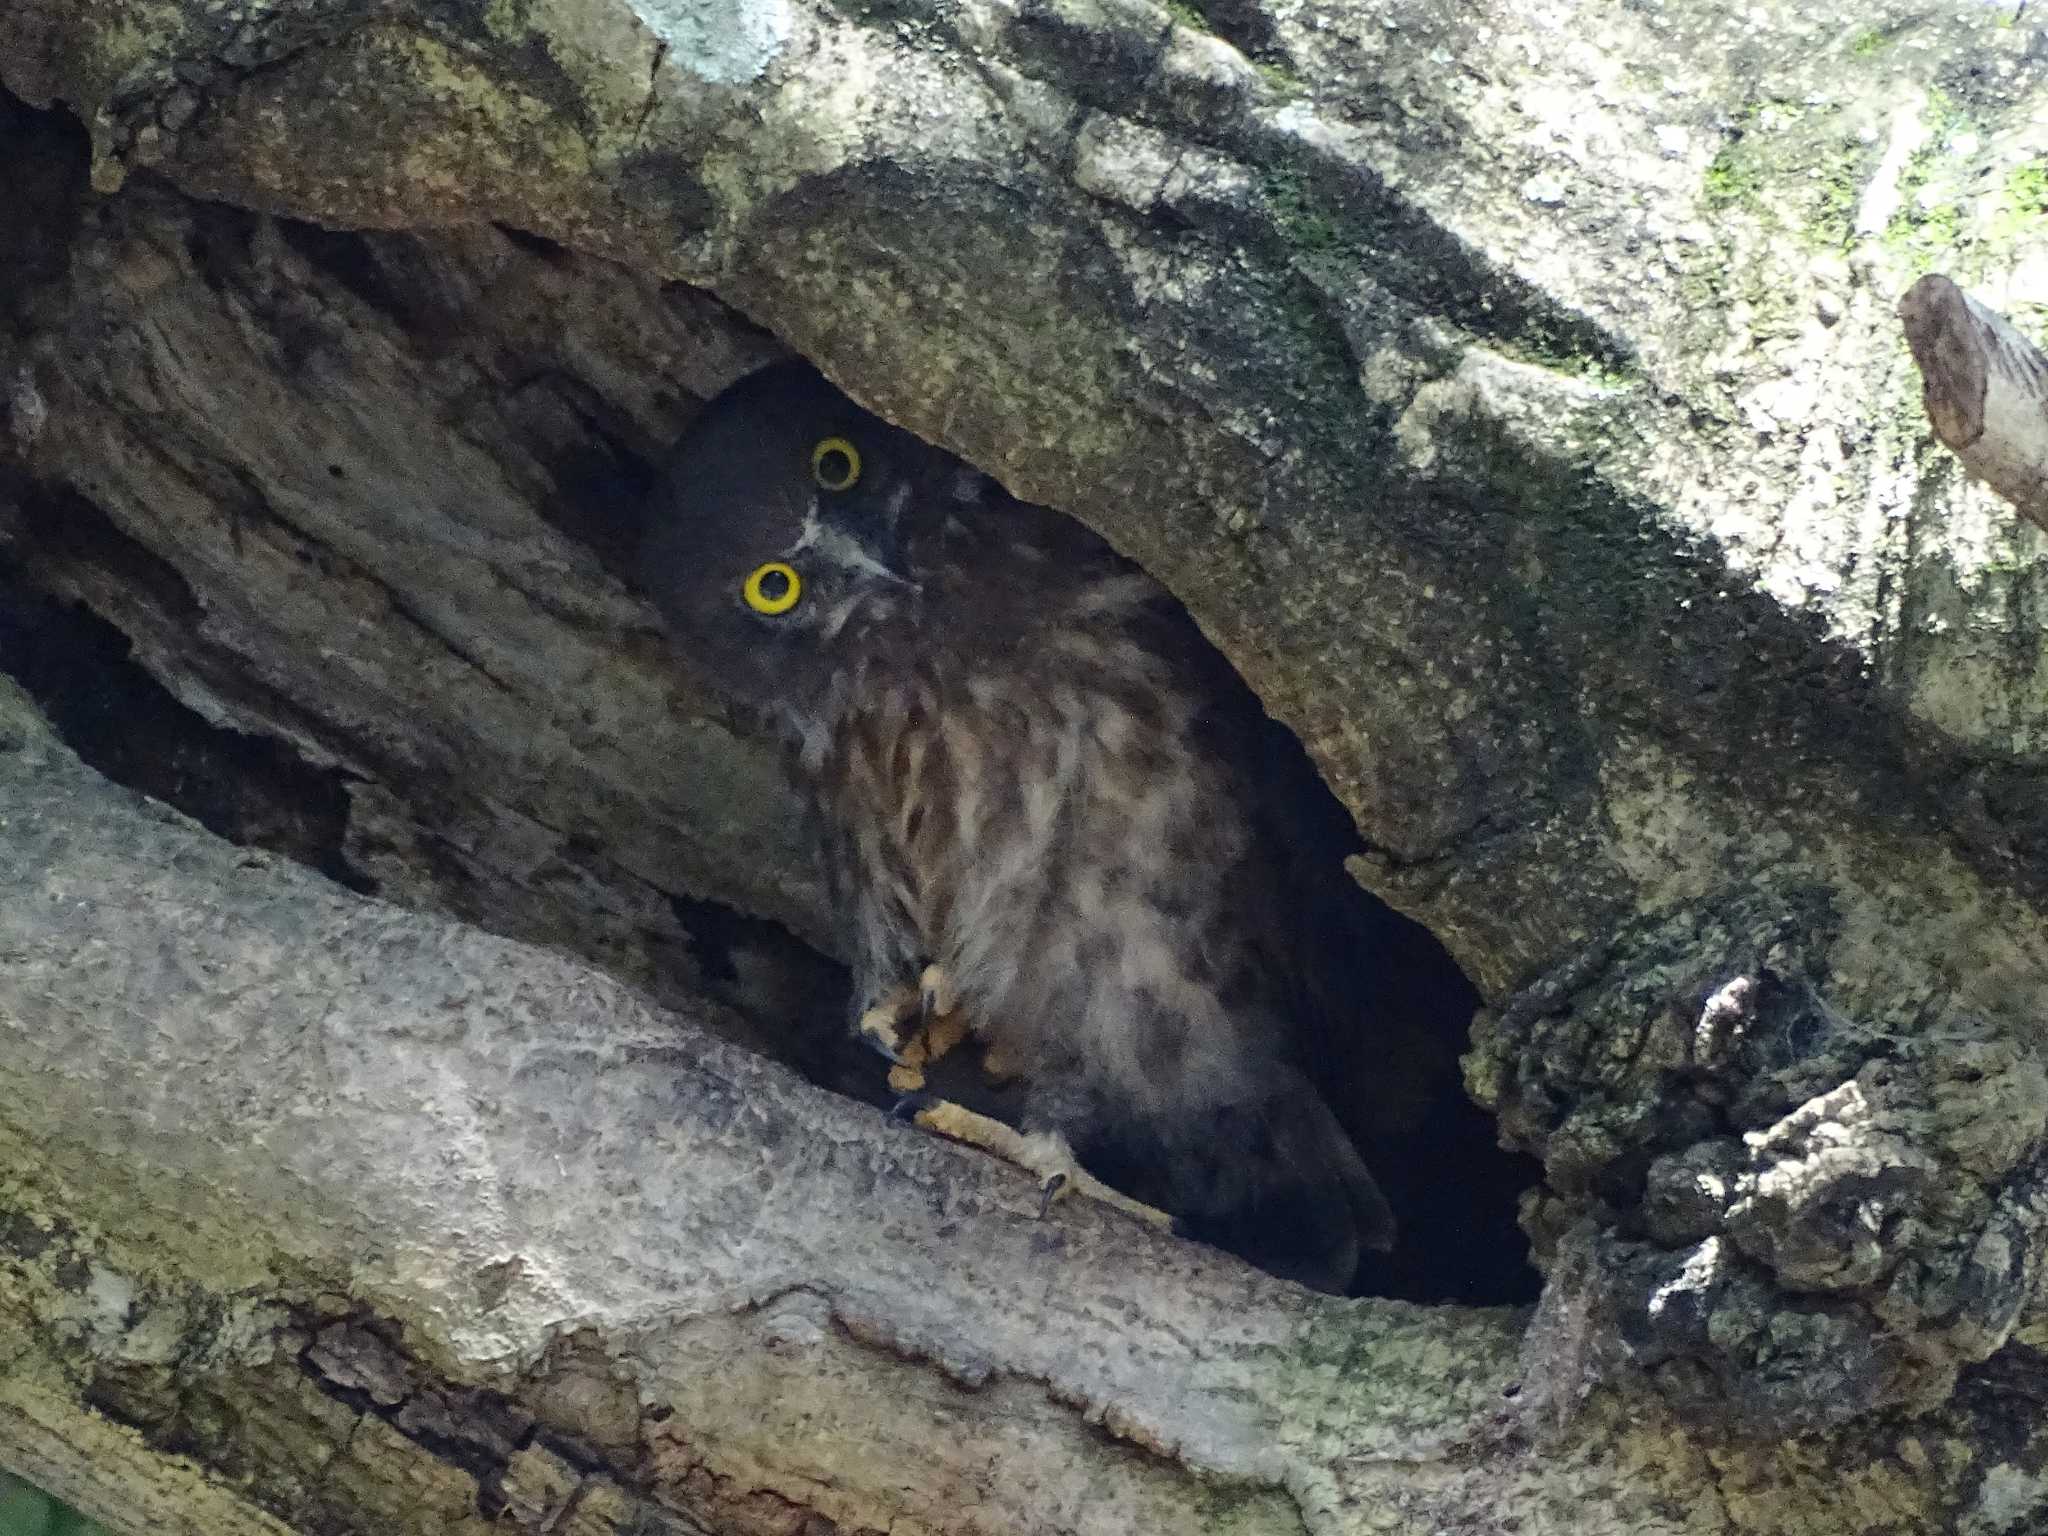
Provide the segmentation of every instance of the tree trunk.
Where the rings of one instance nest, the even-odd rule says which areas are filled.
[[[1401,13],[1231,5],[731,2],[713,14],[630,0],[487,7],[350,0],[237,13],[171,0],[147,11],[27,4],[0,15],[9,228],[1,231],[0,599],[15,606],[0,793],[0,1461],[129,1530],[1251,1530],[2018,1531],[2045,1518],[2048,1142],[2048,653],[2042,544],[1929,444],[1893,307],[1933,259],[2012,316],[2047,257],[2037,23],[1990,13],[1753,11],[1738,46],[1713,14],[1624,4]],[[1037,1221],[1022,1178],[803,1082],[732,1042],[844,1079],[828,1005],[833,926],[770,759],[694,690],[613,570],[648,463],[701,399],[787,342],[890,417],[1100,529],[1170,585],[1320,766],[1366,838],[1358,879],[1443,940],[1481,994],[1465,1078],[1510,1145],[1542,1161],[1523,1215],[1548,1286],[1535,1313],[1320,1299],[1091,1209]],[[97,778],[44,728],[45,714],[107,770],[193,812],[238,848]]]

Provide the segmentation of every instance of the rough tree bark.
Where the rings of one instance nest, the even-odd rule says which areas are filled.
[[[2040,30],[1990,13],[1751,7],[1734,43],[1718,9],[1501,4],[1458,11],[990,0],[253,4],[15,8],[0,17],[0,83],[52,117],[15,110],[0,541],[24,588],[85,599],[190,709],[275,745],[271,798],[233,827],[406,904],[580,953],[683,1011],[671,1022],[577,962],[375,904],[231,850],[91,779],[12,701],[0,890],[1,1459],[140,1529],[681,1528],[1832,1531],[2024,1529],[2048,1507],[2042,1403],[2048,731],[2042,545],[1928,451],[1892,306],[1934,255],[2008,312],[2047,266]],[[1549,1286],[1525,1347],[1512,1313],[1314,1300],[1086,1211],[1034,1225],[1018,1182],[731,1051],[672,898],[711,899],[829,940],[764,758],[710,715],[603,562],[639,469],[697,399],[775,347],[743,312],[892,417],[1100,528],[1169,583],[1315,757],[1369,842],[1359,879],[1445,940],[1483,994],[1467,1080],[1544,1176],[1525,1213]]]

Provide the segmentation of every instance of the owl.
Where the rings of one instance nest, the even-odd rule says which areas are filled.
[[[745,377],[705,407],[660,470],[636,573],[689,667],[788,746],[793,772],[815,814],[820,856],[855,977],[849,1022],[891,1053],[911,1005],[964,1021],[991,1067],[1017,1083],[1020,1122],[1006,1150],[1056,1188],[1108,1184],[1200,1238],[1320,1289],[1344,1290],[1366,1251],[1390,1248],[1395,1226],[1387,1201],[1313,1081],[1317,1042],[1370,1016],[1357,996],[1330,996],[1324,895],[1338,857],[1261,773],[1276,726],[1165,589],[1072,518],[1010,497],[991,479],[861,409],[807,364],[791,361]]]

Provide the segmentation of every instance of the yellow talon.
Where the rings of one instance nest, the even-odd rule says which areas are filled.
[[[902,1062],[901,1052],[906,1043],[900,1033],[902,1026],[917,1013],[922,1001],[919,990],[900,985],[863,1012],[856,1026],[858,1034],[870,1045],[892,1062]]]
[[[899,1093],[917,1092],[925,1086],[925,1071],[954,1050],[969,1032],[964,1012],[958,1005],[958,998],[942,968],[935,964],[924,967],[917,989],[900,988],[862,1017],[861,1032],[877,1044],[882,1020],[886,1019],[892,1065],[887,1076],[890,1088]],[[897,1030],[913,1011],[920,1014],[919,1027],[908,1040],[898,1039]],[[876,1030],[870,1031],[869,1020],[877,1020]]]
[[[1027,1135],[1001,1122],[942,1099],[918,1109],[913,1120],[923,1128],[982,1149],[1032,1174],[1040,1181],[1040,1216],[1042,1220],[1055,1201],[1077,1193],[1160,1229],[1171,1229],[1172,1216],[1134,1199],[1100,1182],[1081,1167],[1064,1137],[1052,1132]]]

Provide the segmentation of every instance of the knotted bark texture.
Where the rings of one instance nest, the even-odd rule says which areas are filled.
[[[1601,1370],[1647,1371],[1683,1414],[1764,1434],[1833,1427],[1881,1402],[1938,1403],[1954,1389],[1958,1371],[2003,1348],[2040,1287],[2048,1206],[2048,1087],[2041,1058],[1978,1017],[1956,1010],[1900,1026],[1845,1017],[1820,990],[1841,930],[1824,891],[1758,886],[1703,913],[1633,927],[1517,997],[1485,1027],[1468,1067],[1478,1097],[1499,1109],[1503,1133],[1545,1161],[1546,1188],[1527,1216],[1555,1278],[1531,1337],[1531,1369],[1564,1399]],[[1591,1318],[1577,1336],[1562,1331],[1565,1316]]]

